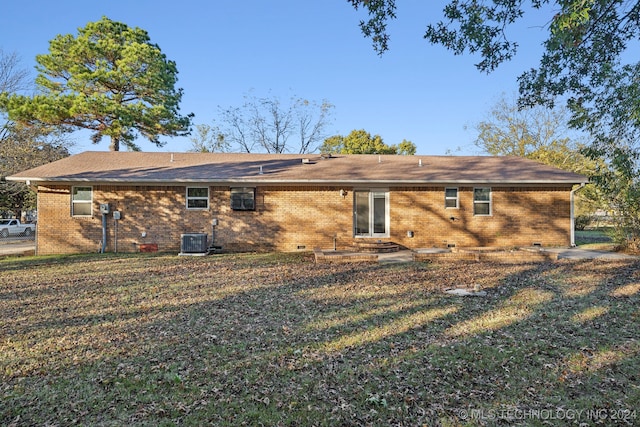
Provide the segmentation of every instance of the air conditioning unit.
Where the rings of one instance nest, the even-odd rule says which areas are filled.
[[[208,253],[207,233],[188,233],[186,234],[181,234],[181,253],[186,254],[195,254]]]

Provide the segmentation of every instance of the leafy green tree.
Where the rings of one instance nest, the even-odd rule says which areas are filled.
[[[340,152],[342,154],[395,154],[395,150],[390,147],[383,142],[382,138],[378,135],[373,136],[369,133],[363,130],[354,130],[344,138],[342,148]]]
[[[103,17],[100,21],[89,23],[86,27],[78,29],[78,35],[59,35],[50,41],[49,54],[36,56],[38,75],[36,81],[39,92],[32,97],[4,92],[0,95],[0,109],[8,112],[10,119],[25,124],[37,124],[52,125],[66,130],[91,129],[93,142],[98,144],[105,135],[111,138],[110,150],[118,152],[121,143],[131,150],[140,150],[134,141],[138,133],[158,146],[164,145],[158,137],[188,135],[192,114],[181,116],[178,112],[183,90],[175,88],[178,73],[175,62],[168,60],[157,45],[151,43],[147,32]]]
[[[382,138],[378,135],[373,136],[364,130],[353,130],[350,134],[345,137],[338,135],[327,138],[320,148],[320,152],[346,154],[400,154],[413,155],[416,151],[416,147],[412,142],[404,140],[397,146],[393,145],[389,146],[383,142]]]
[[[69,156],[68,148],[70,144],[63,134],[38,126],[24,126],[11,122],[5,122],[0,129],[0,181],[0,211],[11,211],[18,217],[23,211],[36,209],[36,193],[23,183],[7,181],[4,178],[18,172],[45,164]]]
[[[319,150],[323,153],[340,153],[344,145],[344,136],[339,135],[335,135],[325,139]]]
[[[556,82],[565,87],[580,81],[575,77],[605,68],[623,53],[629,42],[637,38],[640,8],[637,2],[625,0],[545,0],[515,1],[489,0],[452,0],[443,7],[443,20],[427,25],[424,38],[434,44],[443,45],[457,55],[467,52],[480,55],[481,61],[475,66],[481,71],[490,72],[502,63],[513,58],[517,54],[518,43],[508,37],[509,27],[525,17],[526,13],[540,10],[548,12],[548,19],[540,23],[540,27],[546,27],[550,35],[545,44],[546,51],[541,64],[543,73],[535,75],[545,78],[556,78]],[[390,36],[387,31],[387,22],[396,18],[396,0],[347,0],[355,9],[364,8],[369,15],[369,19],[359,23],[364,36],[371,38],[376,51],[381,55],[389,49]],[[560,60],[554,66],[552,59]]]
[[[586,175],[592,175],[596,168],[596,162],[581,153],[584,148],[583,135],[568,128],[569,113],[567,109],[558,107],[551,109],[539,106],[520,108],[517,103],[517,99],[508,99],[504,94],[497,101],[491,109],[486,120],[480,122],[475,126],[478,134],[474,144],[483,151],[492,155],[504,155],[525,157],[567,170]]]
[[[548,18],[539,24],[548,30],[548,35],[538,68],[527,71],[519,77],[521,106],[542,105],[553,106],[562,96],[572,113],[571,126],[590,132],[595,148],[611,149],[621,144],[636,144],[640,122],[640,65],[627,50],[636,45],[640,34],[640,2],[624,0],[549,0],[513,1],[489,0],[452,0],[443,8],[443,20],[427,25],[424,38],[434,44],[442,45],[456,54],[469,53],[479,55],[481,60],[475,65],[481,72],[491,72],[502,63],[513,58],[517,54],[518,43],[508,37],[508,30],[528,13],[535,11],[548,12]],[[386,23],[395,17],[395,0],[346,0],[356,8],[363,7],[369,12],[370,20],[360,22],[363,33],[372,39],[378,52],[382,53],[389,49]]]
[[[485,153],[492,155],[525,157],[549,165],[588,176],[594,175],[603,162],[592,159],[583,153],[585,148],[582,135],[568,128],[569,111],[565,108],[557,107],[550,109],[540,106],[519,109],[516,98],[510,99],[503,95],[492,108],[486,120],[479,122],[476,127],[478,134],[474,144]],[[598,209],[608,209],[607,201],[603,197],[602,192],[592,184],[588,185],[580,191],[576,200],[576,215],[589,217]]]
[[[403,139],[403,140],[397,147],[397,154],[406,155],[415,155],[417,150],[417,147],[410,141]]]
[[[600,174],[596,176],[596,181],[598,188],[606,197],[612,213],[613,228],[611,234],[615,242],[621,246],[639,254],[640,250],[640,181],[637,176],[629,175],[627,167],[613,167],[611,168],[603,168]]]
[[[38,166],[68,156],[68,143],[62,134],[55,132],[50,127],[36,126],[23,126],[8,119],[6,114],[0,114],[0,214],[10,212],[19,216],[22,211],[36,208],[36,194],[23,183],[11,182],[4,180],[7,176],[20,171]],[[28,74],[20,65],[20,60],[16,54],[6,54],[0,49],[0,90],[10,92],[29,89]]]

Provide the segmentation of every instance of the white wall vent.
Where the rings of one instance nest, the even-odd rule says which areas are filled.
[[[207,233],[188,233],[186,234],[181,234],[181,253],[189,254],[192,253],[206,253],[208,250]]]

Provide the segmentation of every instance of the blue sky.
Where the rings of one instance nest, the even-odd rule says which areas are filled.
[[[518,57],[489,75],[479,73],[472,64],[480,60],[469,55],[456,56],[439,46],[432,46],[422,38],[427,24],[439,20],[445,1],[412,0],[398,3],[397,19],[390,24],[390,51],[379,57],[369,41],[361,35],[358,22],[367,15],[355,11],[346,0],[301,1],[297,0],[222,0],[169,2],[164,0],[35,1],[7,2],[0,17],[0,49],[20,55],[25,68],[33,70],[36,54],[48,53],[48,42],[58,34],[77,34],[77,29],[104,16],[147,31],[153,43],[158,44],[167,57],[177,63],[179,74],[178,87],[185,89],[180,112],[195,114],[194,123],[212,124],[219,116],[219,107],[239,107],[248,93],[287,100],[293,95],[315,101],[327,100],[335,106],[327,133],[345,135],[356,128],[381,136],[386,144],[396,144],[406,139],[416,144],[419,154],[476,154],[472,144],[475,138],[474,125],[483,120],[502,93],[510,95],[517,90],[516,78],[525,70],[536,66],[542,51],[541,43],[545,35],[543,15],[529,26],[521,26],[510,33],[521,45]],[[187,151],[191,144],[188,138],[162,138],[167,144],[159,149],[144,140],[138,141],[144,151]],[[107,139],[98,145],[91,144],[85,134],[76,132],[74,152],[109,149]]]

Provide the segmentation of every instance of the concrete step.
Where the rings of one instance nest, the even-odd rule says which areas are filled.
[[[388,253],[397,252],[400,250],[400,246],[392,242],[357,242],[356,247],[359,252],[376,253]]]

